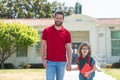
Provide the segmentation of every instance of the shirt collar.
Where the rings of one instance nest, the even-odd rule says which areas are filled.
[[[87,55],[86,57],[80,56],[81,59],[86,60]]]
[[[55,29],[53,30],[60,31],[60,32],[64,31],[64,27],[62,26],[63,27],[59,30],[56,29],[55,26],[56,25],[51,26]]]

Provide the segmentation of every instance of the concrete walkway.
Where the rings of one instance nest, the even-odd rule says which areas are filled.
[[[95,75],[94,80],[116,80],[116,79],[108,75],[101,71],[97,71],[97,69]],[[79,76],[78,78],[79,74],[79,71],[66,71],[65,73],[64,80],[79,80]]]

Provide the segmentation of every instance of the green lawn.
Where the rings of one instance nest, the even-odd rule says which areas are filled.
[[[1,68],[0,73],[0,80],[46,80],[45,75],[45,69],[4,69],[2,70]],[[120,80],[120,69],[116,69],[104,68],[103,71],[108,74],[112,76],[118,80]]]
[[[120,68],[104,68],[103,70],[106,74],[110,75],[118,80],[120,80]]]
[[[46,80],[45,75],[45,69],[2,69],[4,70],[0,70],[0,80]]]

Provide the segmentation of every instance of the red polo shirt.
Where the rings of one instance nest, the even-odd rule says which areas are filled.
[[[54,25],[51,26],[43,30],[42,37],[43,40],[46,40],[47,44],[47,48],[46,53],[47,51],[46,58],[48,60],[61,62],[59,61],[66,61],[66,46],[65,48],[66,43],[71,43],[71,37],[70,32],[63,27],[62,28],[61,30],[56,30],[54,26]]]

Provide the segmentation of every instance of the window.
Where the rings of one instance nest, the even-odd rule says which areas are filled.
[[[111,39],[112,51],[112,56],[120,56],[120,31],[111,31]]]
[[[18,50],[16,56],[19,57],[27,57],[27,48],[25,48],[19,51]]]

